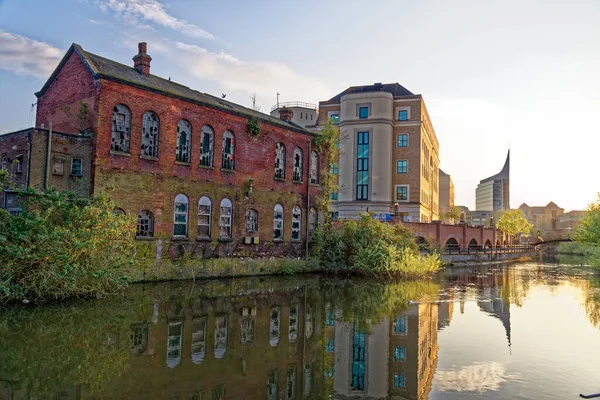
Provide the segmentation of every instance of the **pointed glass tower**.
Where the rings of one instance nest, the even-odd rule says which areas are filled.
[[[501,171],[497,174],[480,181],[476,190],[476,210],[495,211],[510,209],[510,195],[509,182],[510,160],[510,151],[509,149],[505,163]]]

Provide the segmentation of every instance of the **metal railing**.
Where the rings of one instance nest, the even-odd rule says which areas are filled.
[[[284,106],[288,108],[291,107],[301,107],[311,109],[317,109],[317,105],[312,103],[303,102],[297,101],[293,101],[295,102],[281,102],[275,105],[271,108],[271,112],[279,108],[284,107]]]
[[[456,255],[495,254],[518,253],[527,253],[537,251],[536,246],[530,245],[516,245],[498,246],[466,245],[468,246],[451,245],[441,249],[439,254],[448,255]],[[419,245],[421,252],[431,252],[429,245]]]

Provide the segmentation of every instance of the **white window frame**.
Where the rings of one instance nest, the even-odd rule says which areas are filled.
[[[408,148],[410,144],[410,135],[407,133],[398,133],[396,136],[396,147],[399,148]],[[405,135],[407,139],[406,144],[406,146],[399,146],[399,139],[401,135]]]
[[[409,106],[400,106],[395,108],[395,112],[394,119],[396,122],[406,122],[411,120],[411,107]],[[399,111],[400,111],[407,111],[407,119],[406,121],[398,119]]]
[[[233,208],[231,200],[227,198],[223,198],[220,204],[220,214],[219,227],[220,225],[219,233],[220,239],[224,239],[227,240],[232,239],[232,228]],[[226,235],[223,235],[223,229],[227,230]],[[225,213],[227,208],[229,209],[229,214]]]
[[[173,233],[174,237],[182,237],[186,238],[188,233],[189,211],[189,201],[188,197],[184,194],[178,194],[175,198],[174,204],[173,219],[174,223],[173,228]],[[185,224],[185,234],[181,235],[175,234],[175,226]],[[186,209],[185,213],[183,212],[177,211],[177,204],[186,204]],[[177,215],[185,215],[185,222],[177,222]]]
[[[403,184],[399,185],[395,185],[394,192],[394,196],[395,202],[399,202],[406,203],[410,202],[410,185],[406,184]],[[398,200],[397,197],[397,189],[400,187],[406,187],[407,189],[407,199],[405,200]]]
[[[409,168],[409,161],[406,159],[400,159],[396,160],[396,174],[403,175],[408,174]],[[398,169],[398,163],[401,161],[405,161],[406,163],[406,172],[399,172]]]
[[[212,202],[210,198],[206,196],[202,196],[198,202],[198,229],[197,231],[198,237],[205,238],[211,238]],[[201,225],[203,227],[208,227],[208,235],[201,234],[200,229]],[[201,207],[208,207],[208,212],[201,212]],[[201,223],[201,220],[203,217],[208,219],[208,223]]]

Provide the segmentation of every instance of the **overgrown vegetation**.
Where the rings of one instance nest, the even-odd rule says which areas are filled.
[[[577,229],[575,239],[578,244],[582,246],[585,255],[586,263],[600,268],[600,193],[598,193],[597,198],[594,202],[590,203],[583,217],[580,221]]]
[[[440,268],[440,260],[438,254],[424,255],[419,253],[413,234],[400,224],[394,225],[383,223],[373,219],[370,214],[360,216],[358,220],[346,220],[333,224],[329,223],[315,233],[315,244],[314,253],[321,263],[325,271],[329,273],[342,273],[389,277],[396,276],[417,276],[424,275],[434,272]]]
[[[337,189],[338,185],[338,175],[330,173],[332,164],[337,164],[339,160],[339,150],[340,132],[338,128],[332,124],[331,118],[318,135],[313,138],[313,145],[325,158],[327,168],[321,170],[320,183],[320,193],[316,199],[316,205],[322,212],[327,213],[329,208],[331,193]]]
[[[72,193],[49,190],[42,193],[29,190],[21,193],[28,206],[18,216],[12,216],[0,209],[0,297],[0,302],[28,300],[33,301],[62,299],[70,297],[99,296],[116,290],[126,285],[126,278],[120,270],[133,262],[135,219],[114,213],[115,205],[106,194],[90,200],[83,199]]]

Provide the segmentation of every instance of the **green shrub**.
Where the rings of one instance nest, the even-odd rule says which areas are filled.
[[[27,208],[17,216],[10,216],[5,211],[0,212],[0,296],[0,302],[27,300],[33,301],[61,299],[69,297],[98,296],[115,290],[126,285],[126,278],[120,273],[121,268],[131,263],[135,250],[134,245],[135,219],[114,213],[115,206],[107,195],[102,195],[91,200],[79,198],[74,193],[49,191],[40,194],[31,190],[26,193]]]
[[[357,221],[351,220],[344,220],[335,224],[329,224],[315,233],[315,254],[326,272],[358,273],[366,275],[383,276],[415,276],[435,272],[440,266],[439,255],[421,255],[415,242],[414,235],[406,228],[400,224],[394,225],[383,223],[373,219],[370,215],[362,215]]]

